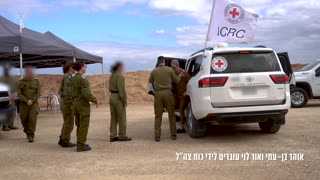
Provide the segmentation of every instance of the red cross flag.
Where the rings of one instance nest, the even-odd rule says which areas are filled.
[[[257,23],[258,15],[249,12],[239,5],[230,0],[214,0],[214,3],[212,11],[206,43],[210,41],[217,43],[249,43],[253,41],[255,35]]]

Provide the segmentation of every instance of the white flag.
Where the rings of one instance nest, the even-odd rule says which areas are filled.
[[[243,8],[237,4],[230,0],[215,0],[215,4],[212,11],[212,15],[210,25],[209,24],[208,40],[217,43],[249,43],[253,41],[255,35],[257,23],[258,15],[248,12]]]

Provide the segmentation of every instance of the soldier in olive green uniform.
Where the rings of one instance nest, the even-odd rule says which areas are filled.
[[[110,104],[111,121],[110,126],[110,142],[119,141],[130,141],[133,139],[131,138],[126,136],[126,114],[127,100],[127,96],[125,88],[125,82],[124,78],[122,74],[123,70],[123,64],[119,62],[117,62],[111,69],[112,74],[109,81],[109,89],[111,94],[109,102]],[[119,138],[118,136],[117,127],[119,123]]]
[[[25,77],[21,80],[19,82],[18,88],[17,90],[19,99],[21,100],[20,109],[21,109],[20,116],[23,127],[28,139],[29,143],[35,142],[34,141],[38,113],[39,111],[39,107],[38,100],[40,97],[41,93],[39,80],[35,79],[35,76],[33,68],[29,67],[25,69]]]
[[[61,98],[60,103],[60,108],[63,115],[63,119],[64,121],[61,132],[60,139],[58,143],[61,146],[67,148],[71,147],[75,147],[75,144],[74,144],[70,142],[71,136],[72,131],[74,126],[74,118],[73,101],[71,85],[71,81],[73,77],[74,70],[72,68],[73,62],[68,62],[63,66],[64,75],[61,81],[59,92]]]
[[[84,76],[83,73],[84,75],[86,71],[86,67],[87,66],[82,63],[75,63],[72,68],[78,72],[72,80],[72,93],[74,101],[75,123],[77,127],[77,150],[78,152],[85,151],[90,151],[91,147],[90,146],[86,144],[89,125],[90,119],[90,102],[91,102],[98,105],[98,103],[96,97],[92,94],[89,82]]]
[[[155,95],[155,100],[154,104],[155,112],[155,141],[158,142],[160,141],[161,131],[162,117],[164,108],[167,108],[169,118],[171,137],[172,140],[176,140],[176,123],[174,111],[174,98],[171,90],[172,86],[172,82],[178,83],[180,81],[180,77],[176,75],[172,69],[173,68],[167,67],[165,65],[165,60],[163,57],[159,57],[158,60],[159,67],[158,67],[154,70],[152,72],[149,79],[149,83],[151,83],[154,85]]]

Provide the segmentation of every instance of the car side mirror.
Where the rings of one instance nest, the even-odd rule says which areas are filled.
[[[320,72],[319,72],[315,74],[316,77],[320,77]]]

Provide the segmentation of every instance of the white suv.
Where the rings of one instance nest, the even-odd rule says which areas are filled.
[[[296,87],[301,90],[299,91],[293,91],[292,94],[292,101],[293,107],[304,107],[307,103],[309,99],[320,99],[320,59],[319,59],[307,65],[297,72],[294,73],[296,80]]]
[[[186,69],[192,77],[188,84],[186,95],[190,100],[187,110],[187,130],[190,136],[194,138],[201,137],[204,135],[208,124],[218,125],[246,123],[259,123],[261,130],[266,133],[277,133],[280,129],[281,125],[285,125],[285,117],[291,105],[290,90],[288,77],[284,72],[278,57],[274,50],[267,48],[230,48],[209,48],[193,54],[186,64]]]

